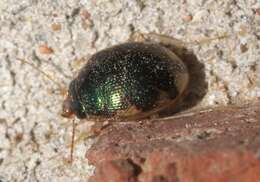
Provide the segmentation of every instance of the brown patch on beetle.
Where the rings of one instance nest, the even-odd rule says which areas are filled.
[[[172,99],[170,97],[165,91],[160,90],[159,92],[160,94],[159,98],[155,104],[153,109],[150,110],[145,112],[141,110],[138,110],[135,106],[131,106],[128,110],[117,111],[125,114],[122,114],[122,115],[118,113],[117,117],[116,115],[117,120],[122,122],[127,121],[134,121],[143,119],[148,118],[153,116],[157,113],[159,113],[167,110],[171,110],[171,112],[175,110],[179,102],[183,96],[183,95],[187,95],[185,91],[179,92],[182,94],[179,94],[176,98]],[[124,113],[127,112],[127,114]]]

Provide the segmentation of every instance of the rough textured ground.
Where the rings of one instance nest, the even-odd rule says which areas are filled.
[[[27,64],[23,64],[16,58],[25,59],[44,71],[61,84],[66,87],[73,76],[84,62],[84,58],[101,49],[127,40],[132,31],[139,31],[145,33],[154,32],[171,36],[187,42],[201,41],[207,38],[220,36],[225,34],[229,36],[227,39],[217,40],[201,44],[187,44],[188,48],[193,51],[200,65],[198,71],[202,73],[199,83],[193,82],[196,86],[192,96],[196,96],[198,107],[245,103],[255,99],[260,96],[260,62],[259,58],[260,48],[260,17],[259,13],[260,3],[256,0],[212,1],[196,0],[180,1],[160,0],[156,1],[150,0],[60,0],[41,0],[0,0],[0,7],[0,114],[0,180],[5,181],[83,181],[92,173],[93,169],[84,158],[85,152],[90,146],[93,141],[87,140],[78,144],[75,151],[76,158],[72,166],[66,164],[64,158],[68,158],[69,150],[68,146],[70,139],[70,127],[63,125],[71,121],[60,117],[60,112],[62,97],[56,85]]]

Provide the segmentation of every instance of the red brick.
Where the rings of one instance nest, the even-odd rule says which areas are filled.
[[[187,182],[199,181],[204,182],[213,181],[260,181],[260,102],[253,104],[240,107],[229,107],[200,111],[179,116],[175,116],[166,120],[159,119],[155,121],[149,120],[141,122],[115,123],[103,130],[101,134],[93,145],[87,152],[86,156],[90,162],[97,167],[96,172],[92,178],[98,181],[107,181],[104,179],[116,179],[113,181],[127,181],[126,179],[151,182],[158,181],[182,181]],[[114,162],[119,161],[133,167],[130,171],[123,168],[116,168]],[[128,164],[130,160],[132,164]]]

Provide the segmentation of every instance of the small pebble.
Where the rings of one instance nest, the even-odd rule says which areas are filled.
[[[257,8],[256,10],[256,14],[259,15],[260,15],[260,8]]]
[[[61,24],[57,23],[53,23],[51,26],[51,27],[53,31],[57,31],[61,30]]]
[[[248,49],[247,44],[241,44],[240,47],[241,52],[244,53],[248,51]]]
[[[185,22],[189,22],[192,21],[193,17],[191,15],[187,15],[183,17],[183,19]]]
[[[92,27],[94,26],[92,25],[94,25],[92,20],[90,19],[85,19],[87,20],[82,20],[81,24],[83,29],[86,30]]]
[[[92,20],[90,19],[91,15],[87,10],[84,9],[80,11],[80,15],[82,20],[81,24],[84,30],[88,30],[87,29],[92,27],[94,25]]]
[[[87,10],[81,10],[80,13],[81,18],[84,19],[89,19],[91,15]]]
[[[51,48],[46,45],[41,45],[41,47],[40,45],[38,49],[41,54],[52,54],[54,52],[52,48]]]

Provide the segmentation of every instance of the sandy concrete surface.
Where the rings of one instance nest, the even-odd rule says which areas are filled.
[[[0,7],[0,130],[0,181],[85,181],[92,173],[94,168],[88,164],[84,156],[93,141],[89,139],[78,143],[75,149],[75,159],[73,165],[66,164],[66,160],[69,156],[69,147],[71,132],[71,120],[62,118],[60,115],[63,98],[59,91],[59,87],[29,65],[17,60],[17,58],[24,59],[38,67],[66,88],[73,76],[82,65],[85,59],[95,52],[112,45],[126,41],[133,30],[145,33],[153,32],[170,36],[186,42],[205,42],[198,44],[187,44],[188,48],[193,51],[199,61],[203,66],[207,88],[198,105],[202,107],[232,104],[240,104],[260,98],[260,11],[260,2],[256,0],[185,0],[178,1],[168,0],[26,0],[0,0]],[[202,40],[228,34],[228,38],[206,42]]]

